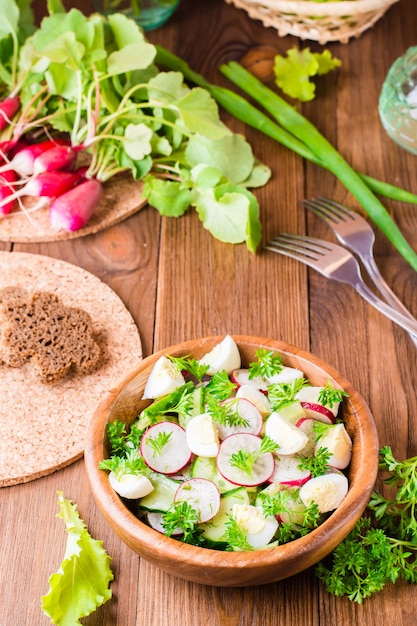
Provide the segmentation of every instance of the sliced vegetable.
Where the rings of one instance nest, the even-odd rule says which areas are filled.
[[[273,453],[271,452],[262,453],[261,449],[262,443],[262,439],[252,434],[244,433],[240,433],[229,436],[222,442],[217,459],[217,465],[219,472],[230,482],[242,486],[256,486],[268,481],[273,473],[275,465]]]
[[[141,441],[140,450],[142,456],[149,467],[156,472],[164,474],[176,474],[189,463],[191,456],[191,451],[187,444],[186,433],[184,429],[174,422],[162,421],[150,427]]]
[[[213,518],[218,512],[220,508],[220,494],[215,484],[207,479],[201,478],[192,478],[182,483],[179,487],[175,495],[174,502],[186,502],[190,507],[196,511],[198,523],[202,523],[207,522]]]

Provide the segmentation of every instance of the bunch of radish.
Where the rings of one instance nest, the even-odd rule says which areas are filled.
[[[302,525],[307,507],[314,503],[323,516],[337,508],[348,492],[348,481],[343,471],[349,465],[352,451],[352,441],[338,414],[341,397],[336,393],[331,400],[323,400],[322,387],[310,385],[300,370],[282,365],[270,376],[255,374],[250,369],[242,368],[239,350],[233,338],[228,335],[196,363],[205,369],[204,377],[196,380],[193,372],[181,366],[168,356],[162,356],[155,363],[146,382],[143,397],[154,401],[139,415],[136,425],[142,433],[139,447],[132,452],[141,459],[142,469],[135,471],[121,460],[118,468],[111,464],[110,482],[115,491],[125,498],[138,500],[139,509],[153,528],[164,534],[164,515],[177,503],[187,503],[195,512],[197,525],[203,537],[222,545],[227,520],[233,519],[245,535],[247,544],[254,550],[274,544],[274,537],[280,524]],[[230,422],[218,420],[206,396],[210,391],[210,379],[220,372],[230,384],[230,394],[219,401],[220,410],[229,410]],[[285,492],[286,508],[275,515],[265,515],[262,505],[265,497]],[[297,381],[301,382],[290,401],[274,410],[272,389],[289,388]],[[323,450],[327,451],[327,465],[320,475],[314,474],[300,460],[319,454]],[[190,405],[185,413],[175,408],[181,394],[187,395]],[[170,534],[181,537],[182,528],[175,528]],[[318,438],[315,425],[321,423],[321,433]]]
[[[57,138],[49,138],[41,141],[29,140],[24,137],[2,142],[0,149],[0,215],[4,216],[19,208],[26,213],[34,211],[43,206],[49,205],[49,217],[52,228],[57,230],[74,231],[84,227],[92,216],[102,196],[102,185],[99,180],[86,178],[86,168],[76,166],[76,157],[81,148],[72,146],[68,140]],[[19,110],[20,106],[19,97],[5,99],[0,105],[0,130],[4,129]],[[28,210],[23,203],[24,197],[40,200]]]

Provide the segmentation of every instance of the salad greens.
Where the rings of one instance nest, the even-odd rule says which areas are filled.
[[[316,567],[316,573],[325,586],[327,591],[337,596],[346,596],[351,600],[361,604],[364,599],[381,590],[389,583],[402,579],[410,583],[417,583],[417,456],[401,461],[395,459],[389,446],[385,446],[380,452],[380,470],[386,474],[384,482],[391,490],[391,497],[386,496],[375,489],[368,505],[368,514],[363,516],[348,536],[333,552],[330,558],[319,563]]]
[[[148,42],[136,22],[117,12],[107,17],[99,14],[86,15],[74,8],[66,12],[61,0],[49,0],[48,5],[49,14],[29,36],[21,25],[23,2],[0,0],[0,90],[3,97],[18,96],[21,102],[21,111],[0,134],[1,145],[45,133],[60,133],[70,138],[72,147],[89,156],[86,178],[94,178],[103,183],[121,173],[130,174],[135,181],[144,181],[143,194],[162,215],[180,217],[192,205],[206,229],[219,240],[234,244],[245,242],[249,250],[255,252],[261,237],[258,202],[248,188],[264,185],[270,177],[270,169],[257,161],[251,147],[243,136],[233,133],[220,119],[217,104],[205,88],[186,86],[181,72],[161,72],[155,64],[156,48]]]
[[[298,99],[303,102],[309,101],[315,99],[315,83],[311,81],[311,77],[318,76],[326,74],[341,65],[341,60],[334,58],[329,50],[325,50],[320,53],[311,51],[309,47],[300,50],[295,46],[288,50],[286,57],[278,54],[274,57],[274,68],[275,81],[278,87],[286,94],[293,98]]]
[[[51,623],[61,626],[74,626],[80,624],[79,618],[88,616],[100,606],[109,600],[113,596],[108,584],[114,579],[110,566],[111,559],[103,548],[101,541],[96,540],[91,537],[84,522],[80,518],[76,507],[59,492],[58,499],[60,510],[59,516],[64,520],[68,534],[65,554],[59,570],[49,578],[50,590],[42,599],[42,611],[51,618]]]

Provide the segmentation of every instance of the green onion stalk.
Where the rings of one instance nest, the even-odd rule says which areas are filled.
[[[202,76],[190,68],[187,63],[161,46],[157,46],[157,63],[172,70],[180,71],[186,79],[206,89],[221,106],[239,120],[267,135],[311,162],[332,172],[355,197],[372,220],[387,237],[408,263],[417,271],[417,254],[408,243],[382,203],[374,194],[378,194],[399,201],[417,204],[417,195],[398,187],[355,171],[327,139],[318,130],[314,125],[277,94],[261,82],[237,62],[222,65],[220,69],[225,76],[262,106],[276,121],[270,118],[244,98],[231,90],[211,84]]]

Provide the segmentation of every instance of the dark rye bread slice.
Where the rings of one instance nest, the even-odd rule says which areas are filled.
[[[41,381],[45,383],[55,383],[71,373],[78,375],[90,374],[99,367],[101,350],[94,336],[92,320],[89,314],[81,308],[64,306],[56,294],[40,291],[30,294],[23,289],[12,287],[0,290],[0,356],[4,364],[13,367],[22,367],[29,359]]]

